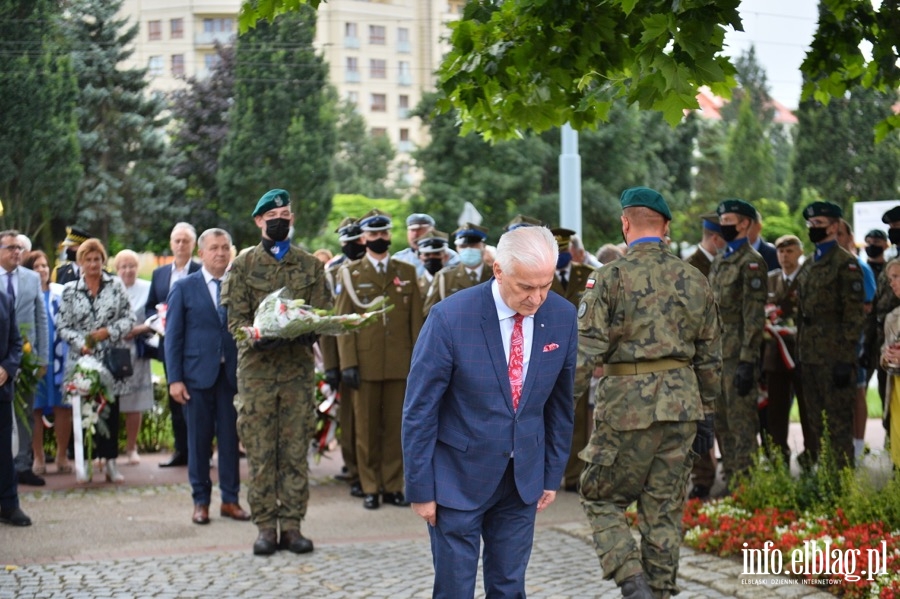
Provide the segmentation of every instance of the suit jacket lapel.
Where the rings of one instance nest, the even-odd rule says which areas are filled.
[[[540,363],[543,358],[543,349],[547,341],[547,331],[544,325],[546,319],[539,308],[533,319],[532,345],[527,374],[523,386],[522,394],[520,400],[519,407],[520,411],[528,398],[531,390],[534,386],[534,380],[538,375],[541,365]]]
[[[498,318],[492,294],[491,285],[485,285],[482,290],[483,314],[482,326],[488,351],[508,410],[512,413],[512,396],[509,381],[508,365]]]

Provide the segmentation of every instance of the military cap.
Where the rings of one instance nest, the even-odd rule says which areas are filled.
[[[423,227],[431,227],[435,226],[435,221],[430,215],[422,213],[415,213],[408,216],[406,220],[406,225],[407,229],[417,229]]]
[[[361,235],[361,229],[357,220],[357,219],[350,217],[345,217],[341,222],[335,232],[339,233],[339,242],[343,244],[344,243],[358,239]]]
[[[714,232],[721,235],[721,228],[719,223],[718,214],[714,213],[706,213],[701,216],[702,224],[703,228]]]
[[[456,246],[467,244],[471,244],[484,242],[487,238],[487,229],[478,225],[467,222],[456,230],[454,233],[454,242]]]
[[[66,246],[80,245],[92,236],[90,234],[79,228],[74,226],[66,227],[66,237],[62,244]]]
[[[842,209],[836,204],[830,202],[820,201],[816,201],[806,206],[802,213],[804,218],[807,219],[820,216],[834,218],[840,218],[844,215]]]
[[[287,191],[280,189],[272,189],[264,194],[259,200],[251,215],[253,217],[264,214],[270,210],[290,205],[290,197]]]
[[[421,238],[417,241],[419,253],[428,253],[445,252],[449,242],[449,238],[448,234],[437,230],[434,230],[425,237]]]
[[[392,229],[392,222],[391,217],[389,214],[377,209],[373,209],[358,220],[362,231],[380,231]]]
[[[886,241],[889,239],[887,234],[885,231],[878,229],[873,229],[866,233],[865,238],[870,238],[880,239]]]
[[[666,220],[670,221],[672,217],[671,213],[662,195],[658,192],[652,189],[640,186],[627,189],[623,191],[620,197],[620,203],[622,208],[635,207],[645,207],[658,213],[663,216]]]
[[[797,246],[802,248],[802,243],[800,239],[794,235],[788,234],[782,236],[777,239],[774,244],[776,248],[780,248],[792,246]]]
[[[734,213],[756,220],[758,214],[755,208],[749,203],[744,200],[736,198],[727,198],[729,199],[722,200],[717,207],[716,213],[720,216],[729,213]]]
[[[882,222],[886,224],[890,224],[892,222],[896,222],[900,221],[900,205],[899,205],[883,213]]]
[[[505,231],[511,231],[522,227],[537,226],[541,226],[544,224],[538,219],[520,214],[518,214],[505,226]]]
[[[559,252],[568,251],[571,236],[575,235],[576,231],[560,227],[552,228],[551,231],[557,243]]]

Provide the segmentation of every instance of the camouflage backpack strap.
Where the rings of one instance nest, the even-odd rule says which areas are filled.
[[[385,299],[383,295],[380,295],[369,302],[365,303],[360,300],[352,283],[351,277],[348,265],[340,267],[340,275],[343,283],[343,287],[342,291],[346,291],[354,304],[361,309],[366,310],[380,303]]]

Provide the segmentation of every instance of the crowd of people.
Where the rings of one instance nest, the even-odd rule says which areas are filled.
[[[118,348],[130,352],[131,374],[115,380],[106,418],[110,434],[96,436],[94,452],[107,482],[126,478],[119,464],[119,413],[125,424],[125,464],[137,464],[141,414],[153,406],[152,358],[165,365],[175,450],[162,467],[187,466],[195,525],[210,522],[212,451],[217,450],[222,516],[256,524],[255,555],[313,552],[313,542],[300,532],[309,499],[308,454],[316,423],[316,368],[340,398],[341,450],[349,491],[367,510],[409,506],[429,524],[436,567],[435,593],[473,586],[479,536],[494,555],[517,555],[516,564],[485,555],[485,585],[508,593],[520,588],[530,553],[520,542],[533,534],[534,512],[549,506],[558,490],[579,492],[594,535],[602,569],[630,598],[674,594],[680,517],[684,497],[709,498],[717,472],[716,438],[727,491],[749,469],[761,442],[789,462],[788,419],[796,397],[803,434],[802,467],[817,464],[826,425],[839,465],[853,465],[862,453],[868,381],[877,373],[894,464],[900,466],[900,419],[888,417],[900,404],[900,261],[886,261],[884,251],[900,242],[900,206],[884,214],[886,229],[866,233],[865,259],[857,255],[850,226],[835,203],[816,201],[803,209],[814,253],[804,258],[802,239],[788,234],[770,243],[761,238],[762,216],[748,201],[727,198],[699,222],[702,236],[695,253],[683,261],[669,250],[669,206],[655,190],[634,187],[621,194],[623,245],[605,245],[592,256],[574,231],[519,214],[499,233],[468,222],[445,234],[429,214],[409,214],[405,220],[408,248],[390,253],[394,217],[378,209],[344,218],[337,230],[342,252],[305,251],[290,241],[295,216],[287,190],[272,189],[249,212],[260,232],[260,243],[237,254],[227,231],[176,223],[170,234],[173,261],[154,270],[149,282],[138,278],[139,256],[126,248],[109,263],[105,245],[77,227],[67,229],[62,263],[53,270],[47,252],[27,251],[18,231],[0,231],[0,440],[13,437],[12,388],[26,339],[39,362],[37,391],[27,401],[28,426],[19,422],[17,454],[0,456],[0,522],[30,525],[18,502],[16,484],[43,486],[46,473],[73,473],[73,421],[63,384],[84,355],[103,361]],[[387,301],[392,310],[367,326],[344,335],[235,341],[265,297],[281,288],[310,305],[340,314],[362,314]],[[636,500],[643,543],[638,547],[628,532],[622,511]],[[248,512],[240,506],[239,458],[245,451],[249,467]],[[51,418],[57,447],[52,463],[44,454],[44,428]],[[445,561],[467,567],[438,568]]]

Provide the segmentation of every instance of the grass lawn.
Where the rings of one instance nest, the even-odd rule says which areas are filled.
[[[868,408],[868,414],[869,418],[882,418],[883,414],[883,409],[881,400],[876,385],[868,387],[866,399]],[[794,400],[790,414],[790,418],[791,422],[799,422],[799,415],[797,402]]]

